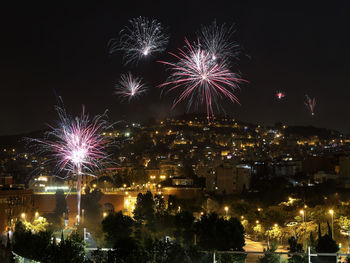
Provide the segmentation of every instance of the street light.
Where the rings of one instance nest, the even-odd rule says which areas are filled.
[[[103,212],[103,218],[107,217],[107,213],[105,212]]]
[[[332,220],[332,239],[334,239],[334,219],[333,221],[334,216],[332,215],[334,215],[334,211],[331,209],[330,208],[329,212],[331,216]]]
[[[21,216],[22,219],[25,219],[26,215],[25,213],[22,213]]]
[[[259,224],[259,220],[256,220],[256,224]]]
[[[307,233],[306,216],[306,210],[304,211],[305,210],[300,210],[300,214],[302,215],[304,226],[305,224],[305,238]],[[304,207],[305,208],[307,208],[306,204]]]
[[[35,218],[38,218],[39,217],[39,213],[37,212],[35,212]]]
[[[226,206],[224,208],[225,212],[225,216],[227,219],[228,208],[229,210],[228,206]]]

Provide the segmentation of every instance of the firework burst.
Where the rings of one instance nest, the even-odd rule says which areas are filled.
[[[150,19],[145,17],[137,17],[129,20],[129,25],[124,28],[120,33],[120,37],[119,41],[113,38],[109,43],[109,53],[111,54],[117,51],[121,51],[124,52],[124,57],[126,64],[132,63],[136,63],[143,58],[159,52],[163,52],[168,44],[169,38],[160,22],[154,19]]]
[[[82,175],[90,175],[93,170],[101,167],[104,161],[107,157],[105,150],[108,142],[102,135],[102,131],[107,128],[107,123],[105,119],[105,114],[101,116],[97,116],[91,119],[85,113],[84,106],[81,116],[74,118],[68,115],[63,107],[56,107],[57,112],[59,117],[59,121],[57,127],[49,126],[50,130],[43,140],[35,139],[34,141],[40,144],[40,153],[46,156],[49,162],[54,162],[59,172],[65,172],[65,179],[70,178],[76,178],[77,182],[77,195],[78,217],[78,222],[80,217],[80,209],[82,185]]]
[[[277,91],[276,94],[277,99],[281,100],[281,99],[285,98],[286,94],[282,91]]]
[[[215,20],[211,25],[207,26],[202,26],[200,32],[196,34],[203,48],[203,49],[210,53],[213,60],[220,59],[237,58],[240,52],[240,46],[232,41],[232,37],[235,31],[234,32],[233,26],[229,27],[224,24],[220,25],[222,26],[217,25]]]
[[[122,74],[119,82],[116,86],[115,93],[116,95],[121,96],[122,99],[128,99],[128,101],[132,100],[133,99],[138,98],[147,91],[147,87],[142,83],[142,78],[131,76],[133,75],[129,72],[126,74]]]
[[[239,103],[238,99],[233,93],[238,86],[238,84],[244,81],[239,75],[230,71],[227,67],[225,60],[217,61],[212,59],[212,54],[201,49],[200,42],[196,45],[191,45],[187,39],[185,39],[186,46],[182,49],[178,49],[178,54],[169,53],[179,61],[175,62],[158,61],[161,63],[167,65],[172,72],[168,81],[160,85],[159,87],[165,87],[170,86],[169,91],[177,90],[181,90],[180,95],[175,99],[173,107],[174,107],[179,103],[186,100],[188,101],[188,111],[192,106],[197,107],[205,104],[208,118],[214,117],[214,108],[220,111],[219,99],[225,98],[232,102]]]
[[[311,99],[308,95],[304,95],[306,96],[306,101],[304,103],[308,108],[310,111],[313,117],[314,113],[314,109],[316,105],[316,101],[315,98],[313,98]]]

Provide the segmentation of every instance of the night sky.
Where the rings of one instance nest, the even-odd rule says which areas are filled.
[[[1,70],[0,135],[15,134],[41,129],[56,119],[54,108],[58,96],[62,96],[67,109],[74,114],[79,114],[82,103],[91,114],[103,113],[108,108],[110,118],[114,121],[119,119],[146,120],[184,112],[184,107],[171,110],[172,95],[162,98],[156,86],[166,79],[167,73],[164,66],[156,62],[157,58],[167,60],[172,58],[165,53],[141,63],[136,67],[124,67],[120,54],[109,57],[107,43],[112,38],[116,38],[128,19],[138,16],[146,16],[159,19],[172,35],[167,50],[172,52],[178,47],[182,47],[185,36],[192,40],[202,24],[209,24],[216,18],[219,23],[235,24],[237,32],[233,38],[242,46],[243,52],[239,64],[242,75],[250,83],[242,86],[237,95],[242,105],[232,105],[227,112],[239,120],[268,125],[281,121],[291,125],[310,125],[336,129],[350,134],[350,87],[348,79],[350,68],[349,1],[303,1],[255,1],[172,1],[157,1],[95,1],[72,4],[77,1],[48,1],[42,2],[30,1],[26,4],[14,1],[13,6],[1,6],[1,16],[0,66]],[[129,104],[121,104],[113,94],[114,86],[121,74],[129,70],[143,76],[151,90],[144,98]],[[314,118],[304,105],[305,93],[317,99]],[[284,90],[287,96],[284,102],[277,101],[274,96],[277,90]]]

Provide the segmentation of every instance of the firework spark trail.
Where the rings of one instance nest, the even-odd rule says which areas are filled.
[[[104,117],[106,115],[97,116],[91,119],[85,113],[84,107],[80,117],[73,118],[67,115],[64,107],[55,107],[59,116],[59,122],[57,127],[49,126],[51,130],[47,134],[46,138],[42,140],[36,139],[34,141],[40,144],[41,153],[48,157],[50,161],[55,162],[56,166],[60,172],[65,172],[69,175],[65,178],[71,177],[75,174],[77,181],[77,193],[78,223],[80,219],[80,212],[82,176],[85,171],[90,172],[94,169],[101,167],[103,162],[107,157],[105,150],[108,142],[102,135],[102,131],[107,128],[107,123]]]
[[[129,72],[126,74],[122,74],[119,82],[116,86],[115,93],[116,95],[120,95],[122,99],[128,99],[129,103],[132,99],[139,97],[147,91],[147,87],[142,83],[142,78],[131,76],[133,75]]]
[[[197,36],[202,46],[203,50],[204,50],[210,53],[213,60],[220,59],[237,58],[240,53],[240,46],[236,43],[232,41],[232,37],[235,32],[233,26],[227,27],[226,24],[222,24],[221,26],[217,25],[216,20],[214,20],[213,23],[208,26],[202,26],[200,32],[197,33]]]
[[[129,20],[129,26],[126,26],[120,33],[120,37],[119,41],[115,39],[109,40],[109,53],[112,54],[118,51],[124,52],[124,59],[126,64],[133,63],[137,63],[141,59],[152,54],[162,52],[164,51],[169,41],[169,37],[160,22],[154,19],[150,19],[145,17],[138,17]]]
[[[277,98],[281,100],[282,99],[287,95],[282,91],[277,91],[276,96]]]
[[[174,63],[172,62],[160,61],[159,62],[169,67],[172,72],[168,81],[158,86],[161,87],[165,87],[170,86],[169,91],[180,89],[181,91],[180,95],[174,100],[173,108],[179,103],[188,100],[188,110],[194,105],[197,107],[202,104],[206,106],[207,115],[209,119],[214,117],[214,105],[219,111],[220,107],[218,99],[226,98],[233,102],[239,103],[238,99],[233,93],[236,88],[238,88],[238,84],[244,81],[239,75],[230,71],[227,66],[224,60],[220,61],[214,61],[211,54],[201,49],[200,43],[197,45],[191,45],[187,39],[185,39],[186,45],[184,49],[178,49],[178,54],[170,53],[169,54],[176,58],[178,61]]]
[[[314,109],[316,105],[316,101],[315,98],[312,98],[312,99],[307,95],[305,95],[306,97],[305,105],[308,107],[312,115],[314,115]]]

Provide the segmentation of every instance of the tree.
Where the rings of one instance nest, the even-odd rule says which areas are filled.
[[[319,236],[316,247],[316,252],[321,253],[334,253],[338,252],[339,248],[337,244],[333,239],[332,237],[330,227],[329,229],[329,233],[322,236],[320,225],[319,226]]]
[[[274,225],[273,227],[265,232],[265,235],[272,239],[278,240],[282,237],[282,233],[281,229],[278,225]]]
[[[245,230],[247,230],[248,226],[248,220],[247,219],[243,219],[241,222],[241,223]]]
[[[194,219],[195,219],[192,214],[192,213],[185,211],[178,213],[175,216],[174,224],[175,226],[175,231],[174,235],[178,242],[188,245],[192,245],[193,244],[194,230]]]
[[[273,243],[266,251],[264,248],[264,256],[260,257],[259,256],[258,262],[261,263],[280,263],[280,255],[276,254],[274,254],[276,251],[278,247],[277,243]]]
[[[121,211],[117,213],[112,213],[107,216],[102,222],[102,228],[104,233],[106,233],[105,239],[107,242],[108,246],[113,247],[118,247],[119,244],[126,240],[131,238],[132,232],[132,227],[134,223],[133,219],[131,217],[123,215]]]
[[[46,231],[49,225],[49,224],[46,219],[47,218],[41,217],[37,217],[39,218],[34,219],[32,223],[31,223],[27,221],[23,221],[23,225],[25,226],[26,230],[29,230],[33,232],[34,233],[42,232]]]
[[[261,224],[256,224],[253,228],[254,233],[258,236],[256,237],[261,237],[263,235],[264,231],[264,229]]]
[[[64,195],[64,191],[59,189],[58,191],[57,189],[55,196],[56,204],[55,209],[55,213],[58,217],[62,217],[64,212],[65,214],[67,211],[67,207],[66,200]]]
[[[350,231],[350,219],[348,219],[348,218],[344,216],[340,216],[339,220],[339,224],[340,228],[341,228],[347,231]]]
[[[78,263],[85,262],[85,253],[84,249],[85,247],[85,243],[81,237],[76,233],[73,233],[65,240],[62,239],[58,246],[54,246],[54,251],[56,252],[51,254],[51,261],[48,262],[63,263],[69,262],[72,263]]]
[[[144,223],[153,230],[154,217],[155,211],[155,204],[152,193],[149,191],[145,194],[139,193],[137,197],[137,200],[135,208],[133,212],[134,216],[134,219],[139,223]]]
[[[296,238],[295,237],[291,237],[288,241],[289,245],[289,252],[292,253],[304,253],[303,246],[303,245],[298,243]],[[308,261],[308,259],[306,255],[292,255],[288,260],[289,263],[307,263]]]
[[[88,186],[85,190],[85,194],[82,199],[82,207],[84,210],[84,216],[87,221],[90,221],[94,223],[100,223],[102,218],[101,207],[100,203],[99,202],[103,194],[102,194],[101,190],[97,188],[98,189],[91,190]]]
[[[227,250],[242,251],[245,244],[244,235],[244,229],[240,221],[235,218],[231,218],[227,220],[218,217],[217,213],[212,213],[208,215],[203,215],[199,221],[195,225],[195,232],[198,238],[198,244],[202,249],[207,250]]]
[[[163,263],[176,263],[180,262],[185,263],[192,263],[209,262],[205,260],[206,256],[193,247],[185,248],[181,246],[181,245],[177,243],[169,242],[163,240],[159,240],[154,243],[151,250],[152,252],[152,262]]]
[[[177,201],[176,196],[172,195],[169,195],[167,205],[168,203],[168,211],[169,211],[173,212],[177,210],[178,206],[178,205]]]
[[[83,196],[81,206],[84,211],[81,216],[81,232],[82,230],[82,226],[86,227],[88,230],[97,241],[100,246],[103,241],[103,235],[101,226],[101,222],[103,218],[102,208],[99,202],[103,194],[100,189],[91,190],[88,186],[85,190],[85,195]]]
[[[17,254],[23,257],[37,261],[47,262],[51,251],[51,232],[42,232],[34,233],[31,231],[26,229],[22,222],[18,222],[16,225],[14,234],[13,235],[13,251]]]
[[[103,252],[102,250],[98,248],[98,249],[91,252],[91,254],[90,259],[91,263],[107,263],[108,261],[108,254]]]
[[[25,229],[25,227],[20,221],[16,225],[15,231],[13,237],[13,251],[20,256],[33,260],[41,262],[47,262],[64,263],[68,262],[73,263],[78,263],[85,262],[85,244],[82,238],[78,236],[75,232],[64,241],[63,236],[58,246],[52,236],[52,233],[47,231],[43,232],[34,233]]]
[[[165,212],[165,205],[164,196],[160,195],[155,195],[154,197],[154,201],[156,213],[161,214]]]
[[[314,251],[316,246],[315,244],[315,240],[313,234],[313,233],[311,230],[309,239],[308,243],[312,252]]]

